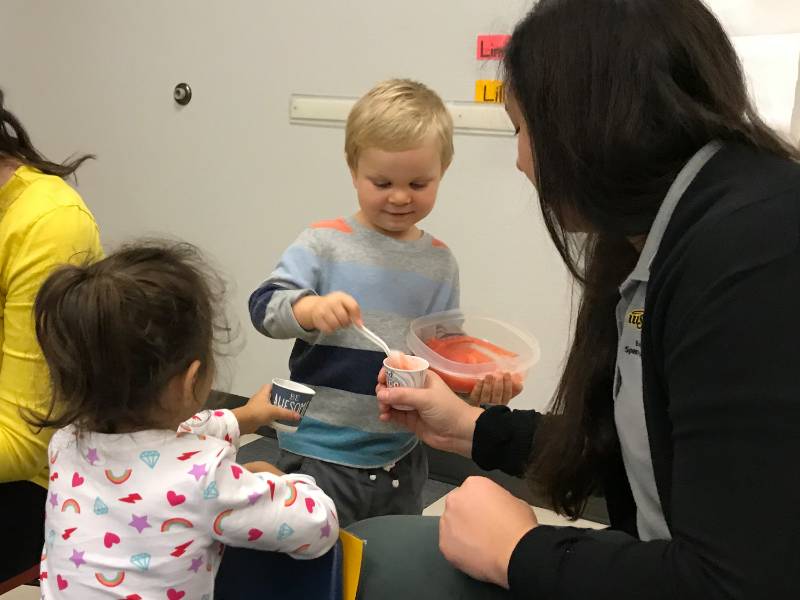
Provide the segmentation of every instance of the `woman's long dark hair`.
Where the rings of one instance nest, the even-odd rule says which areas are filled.
[[[647,233],[672,181],[689,158],[710,140],[736,141],[781,157],[800,159],[800,153],[761,121],[750,101],[738,56],[717,19],[700,0],[541,0],[517,26],[503,56],[505,77],[510,96],[518,103],[531,138],[540,203],[547,228],[564,262],[583,290],[571,350],[548,417],[536,435],[529,478],[544,488],[555,508],[570,516],[579,516],[590,494],[599,491],[603,472],[618,447],[613,418],[612,384],[617,342],[615,314],[619,286],[639,259],[629,239]],[[588,234],[571,233],[577,224]]]
[[[26,165],[33,167],[46,174],[58,176],[64,178],[74,174],[81,164],[87,160],[95,158],[95,155],[83,155],[60,164],[49,161],[36,150],[28,134],[18,119],[4,107],[4,93],[0,88],[0,159],[5,158],[15,159]]]

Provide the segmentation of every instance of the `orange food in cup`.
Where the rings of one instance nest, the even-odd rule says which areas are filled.
[[[400,370],[416,370],[416,366],[413,360],[407,355],[398,351],[393,351],[389,359],[391,367]]]

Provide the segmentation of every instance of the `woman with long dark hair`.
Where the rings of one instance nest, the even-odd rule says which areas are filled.
[[[40,286],[55,267],[71,261],[86,261],[102,256],[97,226],[92,215],[76,191],[65,182],[89,156],[84,156],[60,164],[49,161],[37,151],[19,119],[5,108],[3,94],[0,90],[0,347],[0,507],[6,516],[0,529],[0,536],[7,542],[0,561],[0,583],[24,569],[37,564],[41,549],[44,500],[48,483],[47,447],[52,431],[37,429],[30,424],[31,420],[46,416],[50,398],[47,369],[34,333],[33,303]]]
[[[600,532],[540,526],[527,506],[485,478],[472,478],[450,495],[440,525],[440,549],[451,563],[469,575],[510,589],[514,597],[543,599],[646,599],[800,598],[800,480],[791,473],[800,444],[800,153],[761,121],[750,102],[738,57],[718,21],[700,0],[541,0],[515,29],[504,57],[509,116],[518,130],[518,166],[536,187],[547,229],[582,292],[571,349],[549,413],[465,406],[433,374],[424,390],[378,388],[384,418],[405,425],[432,446],[469,456],[481,467],[527,477],[564,515],[579,517],[591,494],[605,495],[612,529]],[[417,412],[393,411],[393,405],[413,405]]]

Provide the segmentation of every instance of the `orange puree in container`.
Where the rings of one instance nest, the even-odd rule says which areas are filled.
[[[516,354],[484,340],[464,335],[434,338],[424,341],[426,345],[444,358],[457,363],[474,365],[492,363],[505,358],[514,358]],[[477,382],[473,377],[460,376],[448,373],[437,372],[453,391],[460,393],[470,393]]]

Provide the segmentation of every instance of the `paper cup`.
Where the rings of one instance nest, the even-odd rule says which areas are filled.
[[[276,378],[272,380],[272,390],[270,396],[270,401],[273,405],[288,409],[298,413],[302,416],[306,413],[307,408],[315,394],[315,391],[309,387],[289,380]],[[300,421],[277,420],[272,423],[272,427],[279,431],[296,432]]]
[[[407,368],[400,369],[393,366],[395,359],[394,357],[388,357],[382,362],[386,370],[388,388],[389,387],[423,388],[425,385],[427,372],[429,368],[429,363],[424,359],[414,356],[405,355],[401,358],[406,364],[402,365]],[[415,410],[411,407],[402,405],[395,405],[393,408],[406,411]]]

